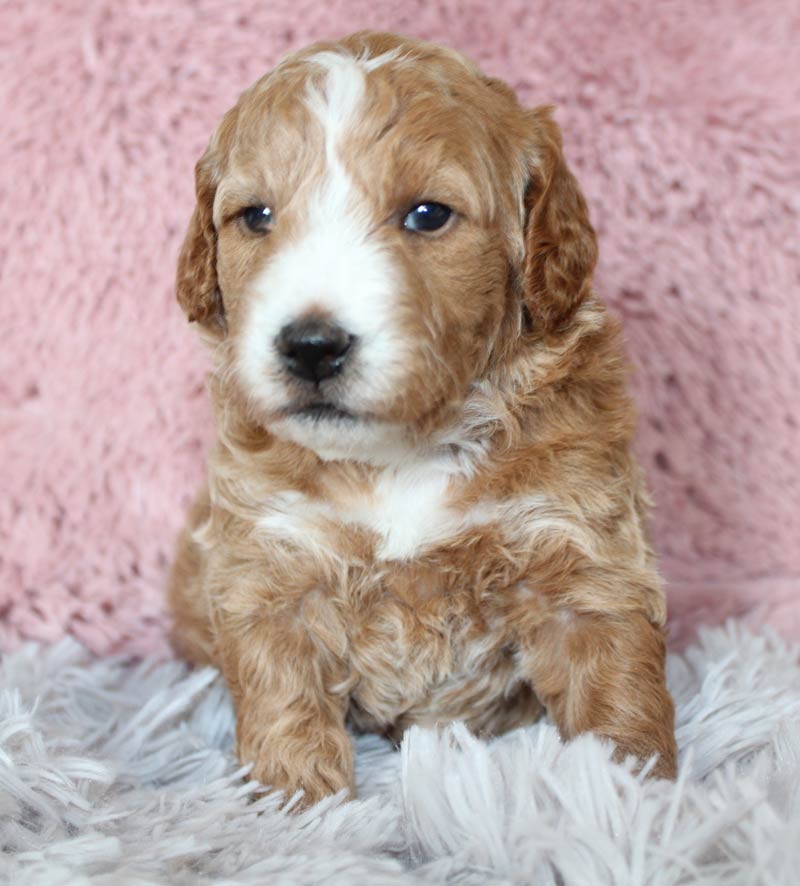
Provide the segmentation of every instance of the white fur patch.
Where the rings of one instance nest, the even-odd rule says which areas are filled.
[[[453,507],[450,503],[450,483],[460,474],[455,459],[442,457],[434,459],[405,461],[380,473],[370,493],[347,501],[346,507],[337,508],[330,503],[312,500],[297,492],[281,493],[271,500],[259,522],[260,528],[312,551],[331,557],[339,556],[327,540],[327,525],[331,523],[357,526],[375,533],[378,539],[374,554],[379,560],[400,561],[413,559],[432,547],[446,542],[471,529],[494,524],[500,525],[509,540],[519,543],[547,536],[560,535],[574,543],[589,555],[596,555],[591,538],[557,501],[543,495],[529,495],[500,500],[482,500],[466,510]]]
[[[322,84],[309,86],[305,102],[324,130],[325,156],[324,175],[309,200],[300,234],[270,260],[253,285],[250,311],[238,351],[238,369],[254,402],[271,411],[285,406],[288,398],[282,369],[272,343],[284,326],[314,308],[322,308],[356,340],[347,370],[347,382],[336,397],[339,406],[361,414],[393,392],[399,382],[409,349],[396,327],[396,294],[402,283],[399,269],[373,235],[373,221],[365,196],[357,191],[340,158],[340,143],[358,119],[365,83],[363,63],[339,53],[325,52],[310,59],[326,71]],[[302,419],[288,420],[275,430],[294,439],[302,434],[304,444],[313,447],[315,430],[325,431],[325,422],[312,425]]]
[[[375,533],[379,539],[375,553],[381,560],[400,560],[411,559],[423,550],[456,534],[464,525],[464,515],[448,507],[446,495],[453,471],[450,459],[436,459],[425,463],[405,462],[381,472],[370,494],[349,500],[346,508],[338,509],[327,502],[316,502],[296,492],[281,493],[272,500],[259,521],[260,528],[305,547],[315,548],[325,544],[325,524],[330,522],[357,526]]]
[[[457,532],[463,516],[447,507],[447,491],[451,478],[446,466],[439,463],[420,466],[414,464],[384,471],[375,485],[372,497],[360,505],[356,504],[347,516],[348,520],[376,532],[380,540],[376,550],[378,558],[388,560],[411,559],[425,548],[446,540]]]

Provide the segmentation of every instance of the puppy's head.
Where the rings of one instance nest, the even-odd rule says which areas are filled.
[[[583,197],[562,158],[559,132],[547,108],[524,110],[506,85],[483,76],[471,63],[452,51],[388,35],[361,33],[334,44],[320,44],[288,58],[245,93],[224,118],[196,169],[197,204],[179,260],[177,290],[181,307],[221,345],[222,376],[253,421],[328,458],[387,459],[452,422],[470,387],[521,347],[539,347],[566,325],[589,289],[597,249]]]

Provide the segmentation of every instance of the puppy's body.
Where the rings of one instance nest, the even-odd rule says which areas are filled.
[[[353,784],[352,755],[344,721],[397,736],[409,725],[465,720],[476,732],[493,734],[534,720],[545,705],[566,737],[592,729],[642,759],[658,753],[657,773],[671,775],[676,765],[671,703],[664,684],[663,596],[645,537],[641,480],[628,452],[633,423],[616,327],[589,289],[596,251],[583,200],[561,157],[558,133],[546,110],[524,112],[505,86],[485,78],[456,54],[387,35],[360,35],[292,57],[247,93],[223,122],[198,170],[198,205],[178,267],[179,300],[215,347],[211,389],[219,436],[209,469],[209,487],[194,506],[170,585],[176,644],[188,657],[221,665],[236,700],[239,754],[265,784],[306,791],[306,802]],[[344,329],[347,337],[309,369],[296,365],[307,353],[284,341],[310,319],[314,330]],[[453,207],[452,217],[436,232],[409,230],[410,209],[426,200]],[[270,206],[268,228],[243,231],[242,208]]]

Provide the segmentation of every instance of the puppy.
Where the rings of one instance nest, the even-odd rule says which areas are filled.
[[[292,793],[302,789],[306,805],[341,789],[354,793],[353,752],[345,723],[398,738],[409,724],[429,726],[462,719],[477,734],[492,735],[535,721],[545,709],[566,738],[590,730],[615,742],[618,757],[656,758],[652,773],[673,777],[676,763],[672,703],[665,684],[664,597],[645,530],[646,495],[629,447],[634,424],[618,330],[590,286],[598,249],[584,198],[562,155],[560,134],[548,108],[523,109],[510,89],[453,51],[387,34],[360,33],[293,54],[244,93],[224,117],[196,168],[197,203],[178,262],[177,300],[212,348],[211,386],[218,436],[204,487],[181,539],[169,591],[176,649],[191,659],[221,667],[236,706],[238,755],[261,783]]]

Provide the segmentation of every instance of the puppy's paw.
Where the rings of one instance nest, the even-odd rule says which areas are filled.
[[[284,806],[299,792],[303,793],[292,805],[292,812],[299,812],[315,805],[322,800],[346,789],[346,799],[355,799],[356,793],[352,780],[346,773],[312,770],[305,769],[302,773],[293,773],[280,766],[278,770],[258,766],[253,769],[248,777],[259,782],[264,788],[253,793],[253,800],[273,791],[281,791],[285,797],[280,806]]]
[[[660,756],[653,767],[648,773],[648,777],[675,780],[677,773],[677,763],[675,758],[663,757]]]
[[[614,757],[619,763],[631,756],[635,757],[640,762],[635,771],[640,771],[653,756],[657,755],[656,761],[648,770],[647,777],[674,780],[677,774],[677,748],[674,738],[670,732],[664,732],[664,734],[656,737],[652,741],[641,738],[630,741],[620,741],[617,736]]]
[[[327,741],[316,743],[316,747],[308,746],[304,749],[293,742],[270,742],[269,751],[263,744],[256,753],[249,753],[246,747],[239,746],[239,758],[244,763],[253,762],[253,767],[248,778],[258,781],[269,791],[277,790],[283,792],[286,804],[297,792],[302,792],[300,799],[293,804],[292,811],[299,811],[314,805],[323,799],[345,790],[348,799],[354,799],[356,795],[354,779],[352,747],[348,736],[344,733],[336,736],[329,736]]]

